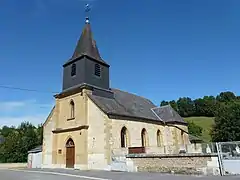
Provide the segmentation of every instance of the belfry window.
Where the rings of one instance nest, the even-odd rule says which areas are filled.
[[[71,69],[71,76],[75,76],[76,74],[76,64],[72,64]]]
[[[101,68],[99,64],[95,64],[95,75],[99,77],[101,76]]]

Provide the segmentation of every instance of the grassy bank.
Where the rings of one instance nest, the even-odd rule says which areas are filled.
[[[189,118],[184,118],[185,121],[189,122],[193,122],[197,125],[203,128],[202,139],[209,142],[210,140],[211,142],[211,138],[210,134],[212,126],[214,123],[214,118],[210,117],[187,117]]]

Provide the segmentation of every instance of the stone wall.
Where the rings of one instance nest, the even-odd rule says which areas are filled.
[[[89,127],[88,132],[88,161],[88,169],[106,169],[108,166],[108,162],[110,158],[109,146],[106,145],[109,141],[108,133],[107,128],[108,122],[107,124],[108,118],[101,110],[100,112],[99,108],[89,99],[88,104],[88,123]]]
[[[169,173],[184,174],[207,175],[218,175],[220,174],[218,161],[217,155],[213,154],[192,154],[164,155],[146,155],[148,154],[140,155],[135,154],[133,155],[128,155],[127,158],[128,164],[132,164],[133,167],[129,167],[129,169],[136,169],[136,171],[141,172],[156,172]]]
[[[124,126],[127,130],[128,142],[127,141],[128,147],[138,147],[142,146],[141,136],[141,132],[143,128],[145,129],[147,133],[146,135],[147,147],[156,147],[158,146],[157,141],[157,133],[159,129],[160,131],[160,142],[161,146],[169,146],[173,145],[182,144],[181,135],[181,130],[175,127],[156,123],[156,124],[152,123],[148,123],[141,119],[138,120],[140,121],[125,120],[115,119],[109,119],[111,125],[110,132],[111,135],[110,140],[111,144],[112,142],[111,149],[117,149],[121,148],[121,131]],[[184,133],[184,139],[185,137],[184,143],[186,144],[190,144],[189,140],[188,135],[187,133]],[[183,130],[187,131],[187,126],[183,126],[177,125]]]
[[[27,163],[0,163],[0,169],[4,169],[15,168],[26,168],[27,167]]]

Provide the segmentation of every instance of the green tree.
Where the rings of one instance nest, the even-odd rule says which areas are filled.
[[[195,113],[195,105],[191,98],[187,97],[182,97],[184,98],[179,98],[177,102],[178,111],[179,113],[182,117],[186,117],[193,116]]]
[[[41,144],[42,144],[42,125],[39,125],[37,128],[30,123],[28,122],[23,122],[17,128],[13,127],[10,128],[6,126],[0,130],[1,134],[4,138],[4,142],[0,145],[0,162],[5,163],[28,162],[27,161],[27,155],[29,150]]]
[[[169,103],[173,109],[177,112],[178,112],[178,106],[176,102],[176,101],[173,100],[169,102]]]
[[[188,129],[189,133],[195,136],[199,136],[198,137],[202,136],[202,134],[203,128],[197,125],[193,122],[189,122],[188,125]]]
[[[233,92],[227,91],[225,92],[221,92],[216,98],[217,101],[222,102],[228,102],[236,100],[237,98]]]
[[[162,101],[160,104],[160,106],[164,106],[170,104],[166,101]]]
[[[195,108],[195,116],[205,116],[205,104],[203,99],[201,98],[196,99],[194,100]]]
[[[21,153],[17,150],[19,150],[19,144],[20,136],[18,131],[14,130],[10,131],[12,132],[9,132],[7,137],[5,137],[5,140],[3,144],[1,144],[0,151],[0,160],[3,164],[4,163],[18,162],[19,153]]]
[[[18,131],[20,134],[21,138],[19,142],[19,146],[18,148],[20,153],[19,156],[19,162],[26,162],[27,160],[27,155],[29,150],[33,148],[34,148],[39,145],[38,137],[36,129],[37,128],[30,123],[28,122],[24,122],[18,127]]]
[[[227,103],[218,103],[217,105],[215,119],[215,124],[213,127],[212,134],[211,132],[212,138],[212,140],[216,142],[231,141],[240,141],[240,103],[238,102],[229,102]]]
[[[12,131],[13,130],[16,128],[14,126],[10,127],[6,126],[4,126],[0,129],[0,133],[3,137],[7,137],[9,133],[10,134]]]

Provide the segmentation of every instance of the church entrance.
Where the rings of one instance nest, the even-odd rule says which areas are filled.
[[[73,140],[71,138],[67,141],[66,146],[66,168],[74,168],[75,162],[75,146]]]

